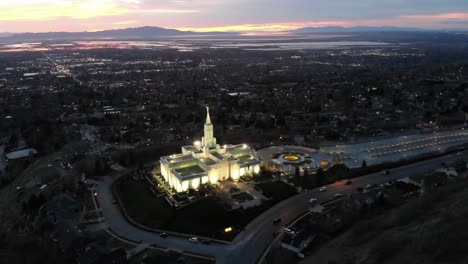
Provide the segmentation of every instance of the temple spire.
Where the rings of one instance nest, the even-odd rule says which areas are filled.
[[[214,138],[213,125],[212,125],[210,116],[209,111],[209,107],[206,106],[207,113],[206,120],[206,121],[204,125],[204,136],[202,139],[202,146],[208,149],[212,148],[216,146],[216,138]]]
[[[207,114],[206,119],[206,123],[204,124],[211,124],[211,121],[209,112],[209,108],[210,107],[206,106]]]

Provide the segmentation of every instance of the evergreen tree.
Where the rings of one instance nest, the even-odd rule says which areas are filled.
[[[324,184],[325,182],[325,173],[322,168],[319,168],[316,173],[317,184],[320,186]]]
[[[303,175],[301,179],[301,186],[304,187],[309,175],[308,174],[308,169],[306,168],[304,168]]]
[[[300,172],[299,167],[296,167],[294,176],[295,178],[296,183],[299,183],[300,181]]]

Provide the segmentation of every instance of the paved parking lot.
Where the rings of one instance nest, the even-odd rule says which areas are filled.
[[[257,153],[262,161],[283,166],[283,170],[293,172],[295,167],[282,164],[277,164],[277,160],[273,158],[276,153],[286,153],[291,152],[305,153],[311,158],[310,168],[318,167],[321,161],[326,161],[333,165],[334,160],[334,156],[339,159],[350,168],[360,167],[365,159],[368,166],[388,162],[394,162],[405,158],[409,158],[428,153],[439,152],[444,152],[450,147],[458,146],[468,143],[468,129],[461,128],[448,131],[429,133],[419,133],[382,139],[351,144],[341,144],[329,146],[323,146],[317,150],[299,146],[273,146],[258,150]]]

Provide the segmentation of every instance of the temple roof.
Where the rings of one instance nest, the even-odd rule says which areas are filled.
[[[206,110],[207,108],[207,113],[206,120],[205,124],[211,124],[211,121],[209,112],[209,108],[207,105]]]

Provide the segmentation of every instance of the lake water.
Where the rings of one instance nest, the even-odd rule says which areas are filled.
[[[154,50],[167,49],[174,49],[182,51],[193,51],[204,48],[221,49],[266,50],[293,50],[334,49],[356,47],[389,47],[390,43],[367,41],[355,41],[343,40],[343,36],[337,35],[328,35],[324,36],[302,37],[280,37],[258,38],[234,38],[230,39],[226,38],[209,38],[169,39],[149,41],[128,41],[106,40],[57,41],[53,43],[39,43],[41,42],[29,43],[0,44],[0,52],[35,51],[60,50],[78,50],[101,49],[107,48],[114,49],[150,49]],[[335,37],[340,39],[333,40]]]
[[[310,49],[331,49],[353,47],[383,47],[391,45],[388,43],[381,42],[361,41],[330,41],[308,42],[298,41],[300,42],[283,42],[277,43],[273,42],[269,43],[242,43],[228,44],[214,45],[213,48],[241,48],[251,50],[287,50]]]

